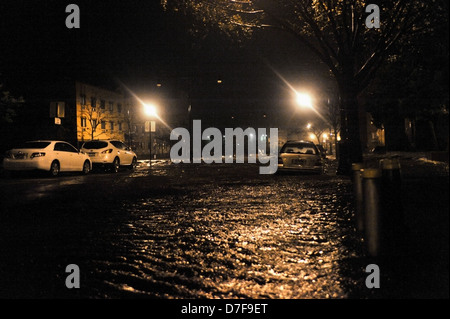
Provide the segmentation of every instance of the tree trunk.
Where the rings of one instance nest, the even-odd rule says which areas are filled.
[[[357,86],[354,82],[354,79],[349,79],[349,77],[344,77],[344,80],[338,83],[341,97],[340,106],[341,128],[340,132],[341,140],[339,144],[339,153],[337,174],[342,175],[351,175],[351,163],[358,163],[362,162],[362,151],[360,134],[359,111]]]
[[[338,152],[338,145],[337,136],[338,132],[337,127],[335,127],[333,128],[334,138],[334,143],[335,155],[336,159],[339,157]]]

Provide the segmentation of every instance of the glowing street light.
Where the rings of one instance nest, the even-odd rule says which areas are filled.
[[[149,155],[150,153],[149,161],[149,165],[151,168],[152,154],[152,131],[155,131],[155,122],[153,121],[146,121],[145,126],[145,131],[149,131]],[[157,109],[157,107],[153,104],[151,104],[143,103],[143,108],[145,115],[151,118],[158,118]]]
[[[145,116],[146,115],[150,117],[157,117],[157,109],[155,105],[153,104],[143,104]]]
[[[296,93],[296,101],[299,106],[304,107],[313,108],[312,99],[308,94],[302,93]]]
[[[308,122],[307,127],[308,130],[311,129],[312,125],[313,124],[309,123]]]

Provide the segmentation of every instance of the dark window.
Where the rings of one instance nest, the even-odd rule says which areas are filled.
[[[112,112],[113,112],[114,108],[114,104],[111,100],[109,103],[109,111]]]
[[[106,104],[105,100],[101,100],[100,103],[100,107],[101,109],[105,109],[106,105]]]
[[[91,107],[94,108],[96,107],[96,98],[91,98]]]
[[[280,153],[301,154],[311,154],[316,155],[320,153],[318,151],[314,144],[306,143],[299,142],[297,143],[287,143],[281,148]]]
[[[102,120],[101,123],[101,129],[105,130],[106,128],[106,122]]]
[[[81,117],[81,127],[86,127],[86,118],[85,117]]]
[[[126,145],[123,143],[119,141],[111,141],[109,142],[117,148],[120,149],[126,149]]]
[[[122,131],[122,122],[119,122],[118,125],[118,130],[121,131]]]
[[[80,97],[80,102],[81,106],[85,106],[86,104],[86,96],[85,94],[81,94]]]
[[[118,113],[121,113],[122,111],[122,104],[118,103],[117,105],[117,109]]]
[[[114,131],[114,122],[112,121],[110,121],[110,127],[111,131]]]
[[[64,143],[58,142],[60,143],[56,143],[54,149],[56,151],[72,152],[76,153],[78,152],[72,145],[65,143]]]
[[[106,148],[108,145],[108,143],[103,141],[91,141],[83,144],[83,148],[88,149],[97,149]]]
[[[64,146],[68,152],[71,152],[78,153],[78,151],[75,147],[70,144],[66,143],[63,144],[66,146]]]

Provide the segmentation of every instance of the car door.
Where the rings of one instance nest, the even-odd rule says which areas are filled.
[[[125,144],[123,143],[121,143],[122,145],[124,156],[126,160],[126,165],[130,165],[132,162],[134,155],[130,148]]]
[[[67,142],[65,146],[67,150],[67,151],[70,155],[71,166],[72,170],[76,171],[80,171],[82,170],[85,159],[85,158],[84,154],[80,153],[77,149]]]
[[[59,162],[60,164],[60,171],[69,171],[73,170],[73,166],[71,158],[71,153],[67,150],[70,150],[66,147],[66,143],[62,142],[57,142],[54,147],[55,157]]]
[[[120,161],[121,165],[130,165],[132,160],[132,158],[131,154],[127,149],[126,145],[123,143],[119,141],[111,141],[111,145],[112,144],[118,149]]]

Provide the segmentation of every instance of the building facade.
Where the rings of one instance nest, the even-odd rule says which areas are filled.
[[[125,142],[125,136],[130,129],[130,121],[129,117],[131,105],[129,101],[122,94],[80,82],[75,82],[76,106],[76,126],[77,142],[82,143],[89,140],[110,139],[117,139]]]

